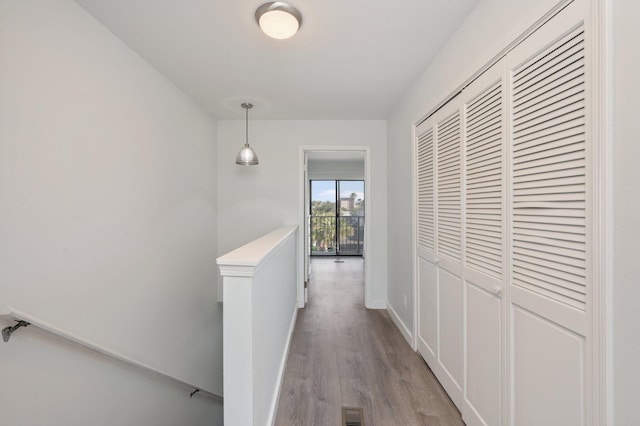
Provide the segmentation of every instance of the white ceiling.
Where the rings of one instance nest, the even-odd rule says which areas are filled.
[[[256,106],[250,113],[250,119],[385,119],[410,86],[426,68],[445,41],[452,35],[479,0],[289,0],[304,16],[299,34],[288,40],[274,40],[261,33],[254,19],[255,9],[267,0],[75,0],[85,9],[218,119],[244,119],[244,111],[239,104],[248,101]]]

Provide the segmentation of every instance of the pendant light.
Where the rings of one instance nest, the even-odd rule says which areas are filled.
[[[250,103],[242,103],[241,106],[245,109],[246,113],[246,141],[244,147],[241,149],[236,158],[236,164],[247,166],[260,164],[259,163],[257,155],[253,149],[249,146],[248,137],[248,110],[254,106]]]

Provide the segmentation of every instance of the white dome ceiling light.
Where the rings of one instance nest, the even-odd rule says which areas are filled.
[[[302,23],[302,15],[296,8],[285,2],[276,1],[266,3],[257,8],[255,13],[255,17],[258,24],[264,33],[270,37],[277,39],[286,39],[295,35]]]

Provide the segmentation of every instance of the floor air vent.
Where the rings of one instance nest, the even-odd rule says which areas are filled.
[[[363,412],[363,408],[342,407],[342,421],[343,419],[342,426],[364,426]]]
[[[334,263],[344,263],[344,260],[334,260]]]

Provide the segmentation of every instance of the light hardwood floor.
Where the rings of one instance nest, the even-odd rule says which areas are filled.
[[[288,359],[276,417],[276,425],[341,425],[341,406],[363,407],[365,426],[464,425],[459,413],[421,357],[412,350],[385,310],[368,310],[364,308],[363,259],[355,257],[317,257],[312,260],[311,281],[309,287],[309,304],[299,312]],[[334,263],[336,259],[345,263]]]

